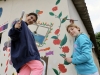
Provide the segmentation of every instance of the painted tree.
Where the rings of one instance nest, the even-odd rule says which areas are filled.
[[[100,32],[99,32],[95,34],[97,45],[98,47],[99,52],[100,50]]]
[[[95,34],[97,44],[99,52],[100,54],[100,32],[99,32]],[[100,62],[100,55],[99,57],[99,64]]]

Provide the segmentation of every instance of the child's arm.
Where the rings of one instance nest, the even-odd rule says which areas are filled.
[[[8,35],[13,41],[17,40],[19,37],[19,35],[21,31],[21,23],[17,22],[15,22],[10,30],[9,29]]]
[[[13,41],[18,40],[20,32],[21,32],[21,22],[25,12],[23,11],[22,10],[22,14],[20,19],[14,22],[13,26],[9,31],[8,35]]]
[[[81,50],[80,50],[82,54],[81,54],[77,56],[72,58],[72,63],[75,64],[80,64],[86,62],[92,58],[91,49],[92,51],[92,45],[90,40],[88,40],[90,39],[83,35],[79,38],[78,42],[80,46]]]

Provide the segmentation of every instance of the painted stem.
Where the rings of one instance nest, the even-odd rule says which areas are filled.
[[[60,23],[59,30],[61,27],[61,19],[59,17]]]
[[[61,19],[56,15],[54,16],[60,20],[60,24],[59,29],[61,28]]]
[[[61,72],[59,72],[59,75],[60,75]]]

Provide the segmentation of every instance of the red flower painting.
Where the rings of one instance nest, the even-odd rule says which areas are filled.
[[[58,7],[56,6],[52,8],[52,11],[57,11],[58,9]]]
[[[61,73],[63,73],[67,72],[67,70],[64,65],[65,64],[59,64],[58,67]]]
[[[63,48],[62,46],[62,52],[67,53],[69,52],[69,47],[68,46],[64,46]]]
[[[59,45],[61,41],[62,40],[56,39],[54,41],[53,39],[53,43],[56,45]]]
[[[60,30],[61,29],[58,29],[54,32],[57,36],[59,34]]]

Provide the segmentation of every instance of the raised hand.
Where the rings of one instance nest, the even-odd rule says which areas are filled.
[[[16,30],[17,28],[20,29],[21,27],[21,22],[17,22],[15,25]]]

